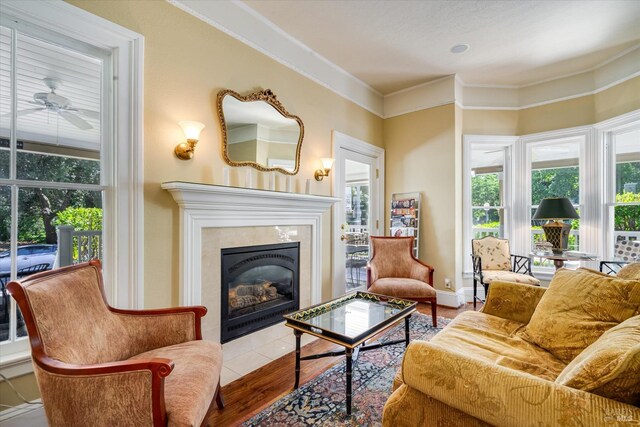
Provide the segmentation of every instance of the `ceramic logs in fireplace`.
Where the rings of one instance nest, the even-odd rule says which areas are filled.
[[[298,241],[278,244],[230,248],[221,249],[222,264],[221,336],[221,341],[224,343],[280,322],[283,315],[299,309],[299,261],[300,245]]]

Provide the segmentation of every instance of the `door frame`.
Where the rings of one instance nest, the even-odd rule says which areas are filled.
[[[349,151],[372,158],[378,173],[371,183],[370,194],[375,196],[377,201],[376,206],[370,205],[371,211],[370,224],[370,235],[384,235],[385,226],[384,217],[385,195],[384,187],[385,179],[385,150],[379,147],[340,132],[332,130],[332,154],[335,160],[334,164],[332,186],[332,194],[336,197],[340,198],[340,202],[335,203],[332,208],[332,294],[334,298],[345,294],[343,263],[344,252],[337,251],[340,247],[342,231],[338,222],[340,212],[344,212],[344,188],[340,188],[339,184],[343,181],[344,170],[342,168],[344,157],[344,150]],[[374,227],[377,221],[378,227]]]

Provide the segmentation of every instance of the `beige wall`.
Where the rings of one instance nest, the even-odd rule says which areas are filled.
[[[606,120],[640,108],[640,77],[636,77],[625,82],[615,86],[605,91],[600,92],[595,95],[595,120],[598,122]]]
[[[455,190],[456,170],[455,106],[450,104],[387,119],[384,124],[384,138],[386,146],[386,177],[385,186],[387,206],[393,193],[402,192],[421,192],[422,200],[420,216],[420,239],[419,258],[435,267],[434,281],[437,289],[444,289],[444,277],[455,278],[456,228],[456,195]],[[389,223],[389,212],[386,208],[386,223]]]
[[[475,110],[467,109],[463,111],[463,134],[471,134],[506,135],[517,135],[518,127],[519,112],[510,110]]]
[[[590,95],[573,99],[545,105],[524,109],[519,111],[518,126],[517,135],[523,135],[558,129],[587,125],[595,123],[594,95]]]
[[[171,196],[159,187],[163,181],[178,180],[219,184],[222,180],[221,134],[215,104],[217,92],[222,89],[232,89],[243,94],[259,89],[271,88],[290,113],[300,116],[305,125],[305,137],[302,148],[300,173],[296,177],[298,191],[304,190],[304,183],[320,165],[320,157],[331,157],[331,133],[333,129],[382,147],[382,119],[201,21],[162,1],[88,1],[70,0],[73,4],[145,36],[145,125],[144,170],[145,248],[145,287],[144,298],[146,307],[178,305],[178,209]],[[180,161],[172,154],[174,146],[183,139],[178,120],[197,120],[206,124],[193,161]],[[323,297],[331,295],[330,216],[326,215],[323,225]],[[314,182],[313,193],[330,194],[330,181]]]

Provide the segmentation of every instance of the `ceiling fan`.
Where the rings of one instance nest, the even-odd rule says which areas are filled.
[[[38,105],[40,107],[26,109],[18,111],[16,115],[21,116],[46,110],[56,113],[73,125],[82,130],[88,130],[94,127],[79,115],[92,119],[100,120],[100,114],[95,111],[73,107],[71,101],[67,98],[56,93],[56,91],[62,84],[61,80],[56,78],[44,78],[43,82],[50,90],[50,92],[45,92],[35,93],[33,96],[34,101],[26,101],[32,104]]]

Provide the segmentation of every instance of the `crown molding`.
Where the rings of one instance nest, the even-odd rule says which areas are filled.
[[[636,45],[588,70],[516,87],[466,84],[461,78],[456,80],[461,86],[462,98],[456,97],[456,101],[460,102],[465,109],[504,110],[520,110],[596,94],[631,79],[640,76],[640,45]]]
[[[231,1],[165,0],[169,3],[227,34],[324,87],[349,100],[379,117],[383,117],[383,98],[382,94],[317,53],[241,2]]]
[[[240,1],[165,0],[173,5],[216,28],[372,113],[384,119],[453,103],[464,109],[493,110],[521,110],[595,94],[640,75],[640,44],[635,45],[597,65],[586,70],[521,85],[494,85],[465,83],[458,75],[450,75],[384,95],[311,49]]]

